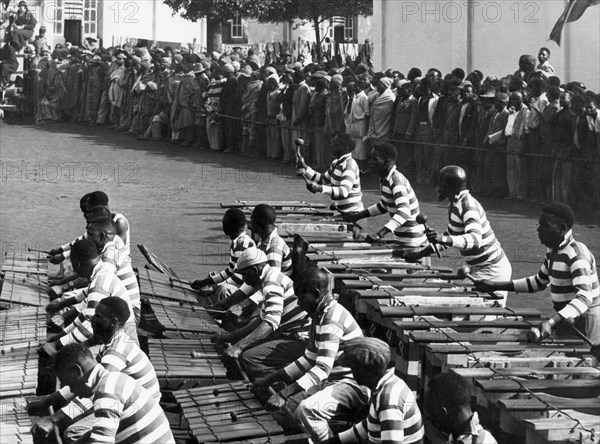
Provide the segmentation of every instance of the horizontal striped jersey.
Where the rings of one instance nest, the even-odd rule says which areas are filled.
[[[308,343],[304,355],[285,368],[287,375],[298,383],[305,391],[324,380],[334,381],[352,377],[351,369],[347,367],[335,366],[335,361],[341,354],[340,345],[351,339],[364,336],[362,331],[353,317],[343,306],[333,299],[330,304],[314,319],[309,331]]]
[[[459,193],[455,202],[451,202],[449,206],[449,223],[446,234],[448,234],[452,242],[452,246],[457,248],[470,266],[479,266],[497,263],[506,256],[489,223],[485,212],[480,203],[466,189]],[[440,246],[442,250],[446,246]]]
[[[293,287],[293,283],[291,279],[278,270],[266,265],[261,276],[262,283],[261,288],[261,292],[264,296],[261,313],[261,319],[272,327],[274,331],[279,331],[283,333],[297,333],[306,337],[310,323],[310,319],[307,313],[299,307]]]
[[[575,318],[586,312],[591,307],[598,307],[600,303],[600,289],[595,258],[584,244],[574,240],[571,229],[565,236],[564,240],[556,250],[548,249],[544,262],[536,275],[513,281],[516,292],[534,292],[542,290],[550,285],[551,298],[556,311],[565,319]]]
[[[81,343],[93,336],[93,331],[91,325],[91,319],[99,302],[106,297],[113,296],[119,297],[127,302],[131,312],[130,317],[126,324],[127,329],[135,329],[135,324],[132,307],[127,290],[121,281],[112,270],[107,271],[103,269],[103,263],[101,260],[96,266],[93,271],[84,306],[73,322],[64,329],[66,335],[59,339],[63,346],[72,343]]]
[[[450,433],[448,444],[497,444],[497,442],[493,435],[482,427],[479,422],[478,413],[475,411],[470,420],[466,431],[455,439]]]
[[[368,210],[370,216],[374,216],[388,212],[392,217],[384,226],[395,234],[395,239],[399,246],[409,248],[422,246],[427,242],[423,225],[416,222],[416,218],[419,213],[419,203],[410,183],[406,177],[401,173],[394,166],[386,177],[380,179],[381,200],[378,204],[370,206]]]
[[[414,395],[406,383],[394,374],[394,369],[390,369],[382,378],[373,392],[371,398],[368,416],[365,420],[339,435],[341,443],[347,443],[365,441],[370,443],[381,444],[415,443],[420,442],[424,436],[424,430],[420,411]]]
[[[103,249],[102,254],[102,261],[116,267],[116,274],[126,288],[137,319],[139,316],[141,309],[140,288],[135,273],[133,270],[128,248],[123,240],[118,236],[114,236],[113,241],[107,243]]]
[[[152,443],[169,444],[175,443],[168,421],[160,405],[143,386],[126,374],[118,372],[110,372],[98,364],[91,373],[86,384],[93,390],[93,403],[95,420],[89,442],[98,443],[133,444],[148,444]]]
[[[261,250],[265,252],[267,256],[267,263],[272,269],[279,270],[286,276],[290,276],[292,272],[291,250],[287,244],[278,234],[276,227],[265,240],[261,240],[256,246]],[[263,296],[260,291],[244,283],[240,288],[250,299],[253,302],[258,306],[263,300]]]
[[[219,273],[211,276],[212,280],[216,284],[229,280],[238,287],[242,285],[243,281],[240,275],[235,273],[235,268],[238,260],[241,255],[247,248],[255,246],[255,242],[244,232],[230,242],[230,259],[227,268]]]
[[[123,249],[124,253],[128,256],[130,255],[131,241],[131,232],[130,225],[128,221],[124,215],[120,213],[113,213],[113,222],[118,225],[119,221],[126,224],[127,228],[127,232],[120,236],[123,241]]]
[[[123,332],[123,330],[119,330],[108,344],[103,345],[100,349],[96,359],[105,369],[111,372],[121,372],[130,376],[144,387],[158,403],[161,397],[160,386],[154,369],[147,356],[136,343],[131,340],[128,335]],[[72,403],[62,410],[71,418],[74,418],[86,412],[91,406],[89,400],[74,399],[75,397],[70,391],[67,385],[60,390],[61,395],[67,400],[73,399]]]
[[[349,153],[333,161],[327,171],[323,174],[318,173],[309,167],[305,170],[304,175],[308,180],[315,182],[323,186],[322,194],[326,194],[331,196],[332,201],[336,203],[338,209],[342,212],[357,212],[363,210],[362,197],[359,168],[351,153]]]

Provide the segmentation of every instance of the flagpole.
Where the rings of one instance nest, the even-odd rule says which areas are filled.
[[[567,21],[572,9],[574,3],[569,0],[566,0],[566,2],[570,7],[569,11],[565,19],[565,25],[563,29],[564,38],[563,42],[565,62],[564,63],[565,68],[562,81],[565,85],[567,82],[571,80],[571,66],[572,62],[571,49],[571,40],[570,36],[571,32]]]

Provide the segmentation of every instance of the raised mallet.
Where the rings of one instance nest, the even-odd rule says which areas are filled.
[[[426,215],[423,213],[421,213],[416,216],[416,222],[423,225],[427,231],[429,228],[427,224],[428,219]],[[437,244],[433,243],[431,244],[438,258],[441,258],[441,254],[438,249]]]
[[[27,250],[29,252],[36,252],[43,253],[47,255],[50,255],[50,252],[48,251],[37,249],[32,248],[28,247]]]
[[[465,278],[475,283],[476,279],[471,275],[470,274],[470,268],[466,265],[462,265],[457,269],[457,273],[456,273],[461,279],[465,279]],[[491,292],[486,292],[491,298],[492,299],[498,300],[503,299],[503,296],[498,295],[493,292],[489,291]]]

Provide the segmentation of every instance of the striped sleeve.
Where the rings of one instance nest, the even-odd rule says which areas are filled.
[[[241,276],[235,273],[235,268],[238,260],[242,253],[248,248],[254,245],[254,241],[248,236],[243,234],[231,242],[230,247],[230,259],[227,268],[219,273],[212,276],[212,279],[215,284],[219,284],[231,278],[236,284],[241,285],[242,281]]]
[[[410,390],[406,384],[391,384],[390,390],[386,390],[380,396],[377,413],[380,425],[380,444],[389,444],[401,442],[414,442],[415,438],[421,439],[423,434],[420,412],[417,405],[410,392]]]
[[[286,274],[291,271],[291,252],[285,241],[275,232],[266,247],[261,247],[267,256],[267,262],[270,267]]]
[[[345,444],[356,443],[367,441],[368,436],[367,429],[367,419],[364,420],[357,424],[356,424],[351,428],[339,434],[339,437],[341,444]]]
[[[515,292],[522,293],[531,293],[543,290],[548,286],[549,282],[548,268],[548,264],[549,254],[547,254],[543,264],[537,274],[526,278],[518,279],[513,281]]]
[[[484,225],[477,207],[473,205],[471,200],[465,199],[465,204],[461,209],[461,213],[458,217],[462,223],[464,228],[464,234],[460,235],[451,235],[452,245],[460,249],[469,249],[478,248],[481,246],[484,232]],[[452,212],[451,217],[456,216]]]
[[[310,167],[307,167],[303,173],[304,177],[310,181],[318,183],[322,183],[322,175]]]
[[[402,183],[398,181],[393,181],[391,191],[393,201],[396,211],[390,220],[385,225],[386,228],[392,232],[402,225],[411,217],[410,198],[408,191]]]
[[[261,319],[272,327],[274,331],[278,329],[281,323],[284,305],[284,290],[278,282],[274,281],[267,281],[263,287],[264,300],[261,313]]]
[[[557,312],[565,319],[575,318],[585,313],[591,307],[598,292],[598,280],[595,272],[595,265],[583,254],[579,253],[571,259],[568,264],[568,271],[569,277],[565,276],[566,280],[570,280],[575,296],[565,307]]]
[[[339,181],[339,185],[323,185],[323,189],[322,193],[329,195],[335,200],[344,199],[348,197],[353,190],[354,185],[358,180],[357,172],[352,168],[345,168],[343,169],[337,169],[333,171],[333,175],[337,177]]]

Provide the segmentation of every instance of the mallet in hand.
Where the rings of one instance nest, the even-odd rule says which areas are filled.
[[[473,282],[474,283],[476,283],[476,279],[471,275],[470,274],[470,268],[466,265],[462,265],[457,269],[457,273],[456,273],[460,278],[465,279],[465,278]],[[503,296],[500,296],[491,291],[489,292],[485,292],[490,295],[492,299],[498,300],[503,299]]]
[[[423,225],[427,231],[429,228],[427,224],[428,219],[426,215],[422,213],[421,213],[416,216],[416,222]],[[431,243],[432,247],[434,250],[438,258],[442,257],[437,246],[437,244],[433,243]]]
[[[344,216],[344,213],[340,210],[339,209],[336,202],[332,202],[330,206],[330,209],[334,211],[337,211],[340,215]],[[362,226],[357,223],[358,222],[353,222],[353,225],[360,229],[361,230],[363,230]]]

